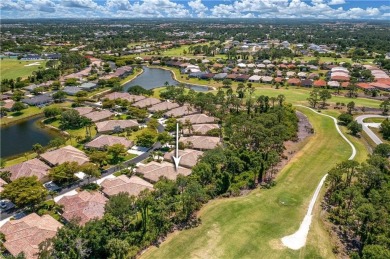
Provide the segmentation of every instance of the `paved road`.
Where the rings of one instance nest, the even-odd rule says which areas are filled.
[[[367,123],[364,123],[363,120],[367,118],[389,118],[389,116],[375,115],[360,115],[362,116],[358,116],[355,120],[359,123],[362,124],[362,128],[364,131],[372,140],[376,145],[383,143],[381,139],[367,126]]]

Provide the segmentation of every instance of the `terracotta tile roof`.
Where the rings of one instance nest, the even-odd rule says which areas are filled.
[[[196,165],[197,162],[199,157],[203,155],[203,152],[201,151],[196,150],[192,149],[186,149],[182,150],[179,150],[179,156],[181,156],[180,163],[178,164],[184,167],[191,168]],[[173,151],[165,153],[164,158],[167,161],[173,161],[172,158],[173,155],[175,155],[175,150],[173,150]]]
[[[370,85],[381,90],[389,90],[390,88],[390,84],[389,84],[374,82],[375,83],[370,83]]]
[[[58,229],[64,226],[49,215],[44,215],[41,217],[34,213],[29,215],[18,220],[13,220],[9,221],[2,226],[0,230],[5,236],[6,242],[5,241],[4,246],[14,257],[23,252],[28,259],[33,259],[38,258],[37,254],[39,251],[39,244],[46,240],[55,236]]]
[[[1,178],[0,179],[0,194],[2,192],[4,188],[2,187],[8,183],[5,181]]]
[[[357,83],[356,86],[362,89],[369,89],[367,90],[371,89],[375,89],[376,88],[367,83]]]
[[[91,122],[96,122],[104,120],[109,118],[113,116],[114,114],[111,112],[107,110],[103,110],[101,111],[96,111],[89,113],[85,114],[84,116],[91,119],[93,121]]]
[[[4,105],[1,107],[3,107],[8,110],[12,110],[11,109],[15,103],[15,101],[13,100],[5,100],[3,101]]]
[[[129,140],[124,137],[113,136],[109,135],[101,135],[99,136],[86,144],[85,143],[85,147],[90,148],[102,148],[106,146],[111,146],[115,144],[121,144],[128,148],[132,147],[134,145],[133,141]]]
[[[327,84],[328,83],[324,80],[320,79],[318,80],[317,80],[313,82],[313,86],[318,87],[325,87]]]
[[[125,192],[129,194],[130,195],[137,196],[141,193],[140,192],[146,189],[153,190],[153,185],[150,183],[136,176],[131,176],[130,178],[125,175],[120,175],[120,176],[113,178],[104,180],[101,184],[104,193],[109,196],[115,195],[121,192]]]
[[[118,127],[122,130],[133,127],[138,126],[139,126],[138,122],[134,120],[106,120],[108,121],[104,121],[95,123],[98,132],[109,132],[114,131],[115,128]]]
[[[164,111],[176,108],[180,107],[179,106],[179,104],[170,102],[163,102],[153,105],[150,107],[148,109],[149,112],[153,112]]]
[[[78,219],[80,225],[84,225],[89,221],[96,218],[101,219],[104,214],[104,206],[108,200],[105,196],[98,192],[93,192],[83,191],[71,196],[65,196],[60,199],[57,203],[63,206],[63,212],[62,216],[68,221],[70,221],[73,219]]]
[[[186,144],[191,143],[192,143],[192,148],[197,149],[203,150],[207,150],[214,149],[219,143],[220,145],[220,139],[219,137],[199,136],[193,136],[189,137],[184,137],[180,138],[180,142],[182,142]]]
[[[206,133],[210,130],[214,129],[218,129],[219,128],[218,124],[195,124],[193,125],[192,126],[193,130],[192,128],[191,134],[200,135],[206,135]],[[187,135],[188,134],[190,133],[188,129],[187,128],[183,130],[183,133]]]
[[[300,85],[301,81],[300,79],[296,78],[291,78],[287,80],[287,83],[291,85]]]
[[[336,81],[349,81],[350,79],[350,77],[349,76],[345,76],[337,75],[338,76],[333,76],[332,75],[331,80]]]
[[[83,116],[87,114],[92,112],[93,110],[93,108],[91,107],[78,107],[73,109],[76,110],[80,113],[79,114]]]
[[[136,102],[142,100],[146,98],[145,96],[137,95],[132,95],[128,93],[120,92],[114,92],[109,94],[108,94],[104,96],[104,98],[108,98],[109,100],[122,99],[127,100],[130,102]]]
[[[171,180],[175,180],[179,174],[181,174],[185,176],[187,176],[191,174],[191,170],[188,169],[183,167],[178,167],[178,171],[176,171],[174,166],[172,163],[164,162],[160,163],[156,162],[151,162],[145,165],[141,165],[137,168],[137,172],[143,175],[144,178],[152,182],[157,182],[161,176],[166,177],[166,178]]]
[[[276,77],[274,80],[275,82],[280,83],[284,81],[284,79],[280,77]]]
[[[54,165],[62,164],[65,162],[76,162],[80,165],[81,165],[89,161],[89,159],[84,152],[69,145],[52,151],[50,151],[40,155],[42,159],[43,159],[49,163],[49,164]]]
[[[156,104],[162,102],[158,99],[149,97],[150,98],[146,98],[142,100],[138,101],[134,103],[133,102],[133,106],[141,108],[145,108]]]
[[[48,174],[48,170],[51,168],[43,162],[36,158],[29,160],[0,170],[1,171],[9,171],[11,174],[10,180],[13,181],[21,177],[25,177],[36,176],[39,180],[43,181],[43,182],[47,180]]]
[[[167,117],[179,117],[187,115],[194,114],[199,112],[196,108],[189,105],[184,105],[179,107],[178,107],[168,111],[164,114]]]
[[[188,115],[178,119],[179,122],[185,123],[186,120],[188,120],[193,124],[197,124],[212,123],[216,121],[216,119],[215,117],[211,117],[204,114],[194,114],[192,115]]]

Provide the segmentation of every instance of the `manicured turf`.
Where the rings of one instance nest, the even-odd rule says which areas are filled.
[[[29,117],[44,113],[43,112],[43,108],[41,108],[34,106],[29,106],[29,107],[19,112],[9,112],[6,117],[1,118],[0,120],[0,124],[1,126],[16,122],[17,121],[29,118]],[[70,103],[69,102],[65,102],[63,103],[58,103],[50,105],[49,107],[70,107]]]
[[[351,154],[351,148],[338,134],[331,119],[316,114],[304,108],[297,108],[307,115],[316,132],[313,136],[306,140],[304,146],[279,174],[276,180],[276,186],[268,190],[262,189],[253,191],[247,196],[235,198],[213,200],[203,207],[199,213],[202,223],[199,227],[170,235],[167,240],[159,248],[153,247],[141,257],[146,258],[298,258],[334,258],[331,241],[320,220],[320,208],[318,202],[315,208],[312,227],[309,233],[307,245],[299,251],[290,250],[283,247],[280,240],[284,236],[294,233],[298,228],[305,214],[312,195],[322,176],[337,163],[348,158]],[[320,198],[322,199],[324,188]]]
[[[28,61],[13,59],[3,58],[5,59],[0,60],[0,69],[1,79],[16,79],[19,77],[26,78],[30,75],[31,75],[33,71],[39,70],[39,68],[45,68],[46,61],[41,60],[35,61]],[[41,65],[28,66],[24,66],[33,63],[38,63]]]
[[[381,123],[386,119],[384,118],[367,118],[362,121],[365,123]]]

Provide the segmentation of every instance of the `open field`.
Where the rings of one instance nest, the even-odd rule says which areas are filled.
[[[12,59],[5,58],[0,61],[0,71],[1,79],[16,79],[19,77],[26,78],[30,75],[31,75],[33,71],[39,70],[40,67],[45,67],[46,61],[42,60],[28,61],[13,59]],[[33,64],[36,63],[40,65],[36,65],[24,66],[26,65]]]
[[[276,180],[276,186],[270,189],[258,189],[243,197],[213,200],[203,207],[199,213],[202,223],[199,227],[172,234],[159,248],[153,247],[141,257],[146,258],[283,258],[333,258],[331,239],[319,219],[320,215],[320,208],[317,203],[314,213],[313,222],[306,247],[297,251],[287,249],[283,247],[280,240],[283,236],[291,234],[297,230],[306,211],[312,195],[322,176],[338,162],[348,159],[351,153],[351,148],[341,137],[337,132],[331,119],[316,114],[304,108],[297,109],[307,115],[315,130],[315,134],[305,141],[305,145],[279,174]],[[320,199],[323,196],[323,190]]]

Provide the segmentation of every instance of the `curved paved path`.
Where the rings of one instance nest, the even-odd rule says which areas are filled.
[[[389,116],[375,115],[362,115],[360,116],[359,116],[355,119],[358,123],[362,124],[362,128],[364,131],[371,139],[376,145],[383,143],[381,139],[371,130],[368,126],[369,123],[364,123],[363,120],[367,118],[389,118]]]
[[[322,186],[327,176],[327,173],[321,180],[316,189],[310,202],[309,207],[305,216],[298,230],[292,235],[286,236],[281,239],[283,244],[289,248],[295,250],[297,250],[305,246],[312,219],[312,213],[315,203],[320,192]],[[341,131],[339,127],[337,119],[332,116],[325,114],[320,113],[311,108],[301,105],[295,105],[297,106],[309,109],[317,114],[331,118],[334,122],[336,129],[340,135],[351,147],[352,153],[349,160],[353,160],[356,155],[356,150],[355,146],[351,143]]]

